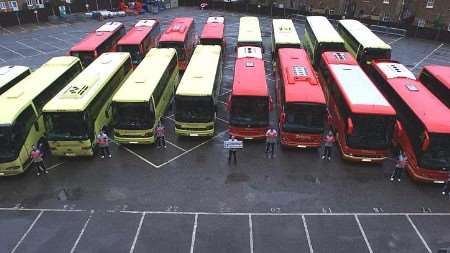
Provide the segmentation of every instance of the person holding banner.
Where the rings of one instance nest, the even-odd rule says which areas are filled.
[[[233,156],[234,162],[236,165],[237,163],[236,153],[237,149],[232,147],[233,148],[229,148],[228,157],[228,163],[232,162],[231,161],[231,157]],[[229,140],[228,141],[232,144],[238,142],[238,140],[236,140],[234,136],[231,136]]]

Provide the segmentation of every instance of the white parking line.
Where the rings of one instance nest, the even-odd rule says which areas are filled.
[[[398,38],[389,42],[388,44],[391,45],[405,38],[406,37],[401,37],[399,38]]]
[[[429,252],[427,253],[432,253],[431,249],[430,248],[425,240],[414,223],[408,214],[407,213],[406,217],[409,222],[422,242],[427,250]]]
[[[137,157],[141,160],[147,163],[156,168],[157,168],[159,167],[155,164],[149,161],[145,158],[135,152],[123,145],[121,145],[117,143],[116,144],[120,146],[127,151]]]
[[[6,50],[18,55],[24,58],[26,58],[26,56],[20,53],[8,48],[4,46],[0,45],[0,47],[6,49]]]
[[[216,120],[217,118],[218,120],[223,122],[227,124],[230,123],[226,120],[216,116]]]
[[[198,224],[198,214],[196,214],[194,220],[192,235],[191,240],[190,253],[193,253],[194,251],[196,237],[196,233]]]
[[[33,40],[35,40],[39,42],[40,43],[42,43],[54,48],[58,49],[56,50],[51,51],[49,52],[45,52],[48,53],[55,52],[59,50],[67,50],[65,49],[64,49],[49,43],[44,41],[35,39],[33,37]]]
[[[79,234],[70,252],[70,253],[74,253],[77,246],[83,235],[84,234],[87,227],[95,211],[93,210],[91,210],[90,214],[87,219],[82,228],[82,229]]]
[[[0,208],[0,211],[34,211],[51,212],[85,212],[88,210],[76,209],[41,209],[25,208],[15,207],[11,207],[9,208]]]
[[[38,49],[32,47],[22,42],[18,41],[15,42],[23,46],[38,52],[42,54],[47,54],[47,53]]]
[[[354,215],[355,220],[356,220],[361,233],[363,237],[367,247],[370,253],[373,253],[373,251],[367,237],[363,228],[357,215]]]
[[[20,239],[12,250],[11,253],[14,253],[17,249],[22,243],[33,228],[34,226],[37,222],[44,212],[45,211],[40,211],[39,213],[34,220],[27,230],[22,236],[21,239]]]
[[[443,46],[444,46],[444,43],[441,44],[433,50],[421,60],[415,64],[415,66],[411,69],[410,70],[412,71],[416,69],[419,65],[433,54]]]
[[[5,62],[7,61],[5,60],[1,58],[0,57],[0,61]]]
[[[309,248],[310,253],[313,253],[314,251],[313,249],[311,240],[308,228],[305,217],[304,215],[301,215],[303,223],[306,236]]]
[[[58,40],[65,43],[69,45],[73,44],[57,37],[52,35],[49,35],[47,36],[56,40]]]
[[[129,252],[132,253],[133,253],[137,242],[137,240],[139,236],[143,223],[145,217],[145,213],[143,213],[140,220],[139,225],[136,232],[132,245]]]
[[[63,162],[59,162],[61,163],[58,163],[47,168],[46,170],[48,171],[60,166],[65,163]]]
[[[253,234],[253,230],[252,219],[251,214],[248,215],[249,223],[249,230],[250,246],[250,253],[253,253],[254,251],[254,247]]]
[[[183,151],[186,152],[186,149],[182,148],[171,142],[167,140],[164,141],[166,142],[178,149]]]

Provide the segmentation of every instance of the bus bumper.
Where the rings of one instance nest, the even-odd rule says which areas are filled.
[[[387,151],[381,151],[366,150],[368,151],[362,150],[355,150],[347,147],[343,147],[339,141],[337,141],[338,144],[340,148],[341,154],[343,159],[349,161],[359,162],[380,163],[386,159],[388,154]]]
[[[52,155],[57,156],[73,157],[78,156],[93,156],[94,152],[90,140],[86,140],[82,141],[49,141],[49,145]]]
[[[204,123],[188,123],[175,121],[175,133],[180,136],[213,136],[214,134],[214,122]]]
[[[266,135],[267,128],[244,128],[234,127],[230,127],[229,130],[229,134],[237,138],[238,139],[264,139],[266,138],[265,133]]]
[[[293,133],[281,132],[281,139],[280,144],[288,147],[303,148],[316,148],[320,147],[321,143],[321,136],[320,134],[316,135],[310,134],[297,134]]]
[[[21,174],[24,172],[26,167],[29,166],[30,162],[29,164],[30,160],[26,166],[22,166],[18,158],[17,160],[16,160],[11,162],[1,163],[0,166],[0,176],[12,176],[16,175]]]
[[[177,128],[175,128],[175,131],[176,135],[183,136],[188,136],[192,137],[201,136],[209,137],[214,135],[214,129],[208,130],[198,131],[200,130],[188,130]]]
[[[115,141],[122,144],[151,144],[155,143],[156,138],[155,138],[153,129],[139,130],[130,130],[118,129],[114,129],[114,141]]]
[[[408,166],[408,170],[407,170],[410,176],[416,181],[418,181],[428,183],[445,183],[445,182],[448,178],[448,173],[450,172],[444,171],[437,171],[425,169],[417,168],[411,168],[414,166],[409,163]]]

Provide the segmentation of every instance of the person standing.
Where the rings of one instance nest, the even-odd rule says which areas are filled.
[[[407,162],[407,158],[403,152],[404,151],[399,151],[399,153],[394,170],[390,178],[390,181],[398,180],[396,181],[400,182],[401,180],[402,173],[406,166]]]
[[[232,162],[231,161],[231,157],[233,157],[235,165],[236,163],[237,165],[236,150],[237,152],[236,148],[229,148],[228,157],[228,163]],[[233,142],[231,143],[236,142],[237,142],[237,141],[234,136],[231,136],[229,140],[227,141]]]
[[[335,139],[332,131],[330,130],[329,130],[327,135],[325,136],[323,140],[324,144],[324,150],[323,154],[321,158],[323,159],[328,158],[326,159],[331,160],[331,157],[332,147],[335,141]]]
[[[157,127],[156,130],[157,144],[157,148],[161,148],[162,147],[166,148],[165,135],[165,129],[161,122],[160,122]]]
[[[110,159],[112,156],[109,149],[109,138],[107,134],[103,131],[101,131],[99,135],[97,137],[97,143],[99,147],[100,151],[100,154],[102,159],[105,158],[106,154]]]
[[[44,174],[48,174],[48,172],[43,161],[43,155],[40,150],[33,145],[32,147],[32,151],[30,156],[32,160],[33,167],[36,169],[38,177],[39,175],[46,173]]]
[[[449,171],[447,180],[444,184],[444,186],[442,190],[442,195],[448,196],[450,192],[450,173]]]
[[[278,134],[275,128],[271,127],[266,133],[266,146],[265,153],[268,154],[270,149],[272,159],[274,156],[274,152],[275,146],[277,139]]]

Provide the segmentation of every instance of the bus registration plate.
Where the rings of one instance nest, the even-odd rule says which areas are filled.
[[[362,159],[362,162],[371,162],[372,160],[373,159],[369,159],[365,158],[366,159]]]
[[[74,153],[65,153],[65,157],[66,156],[72,157],[77,155]]]

